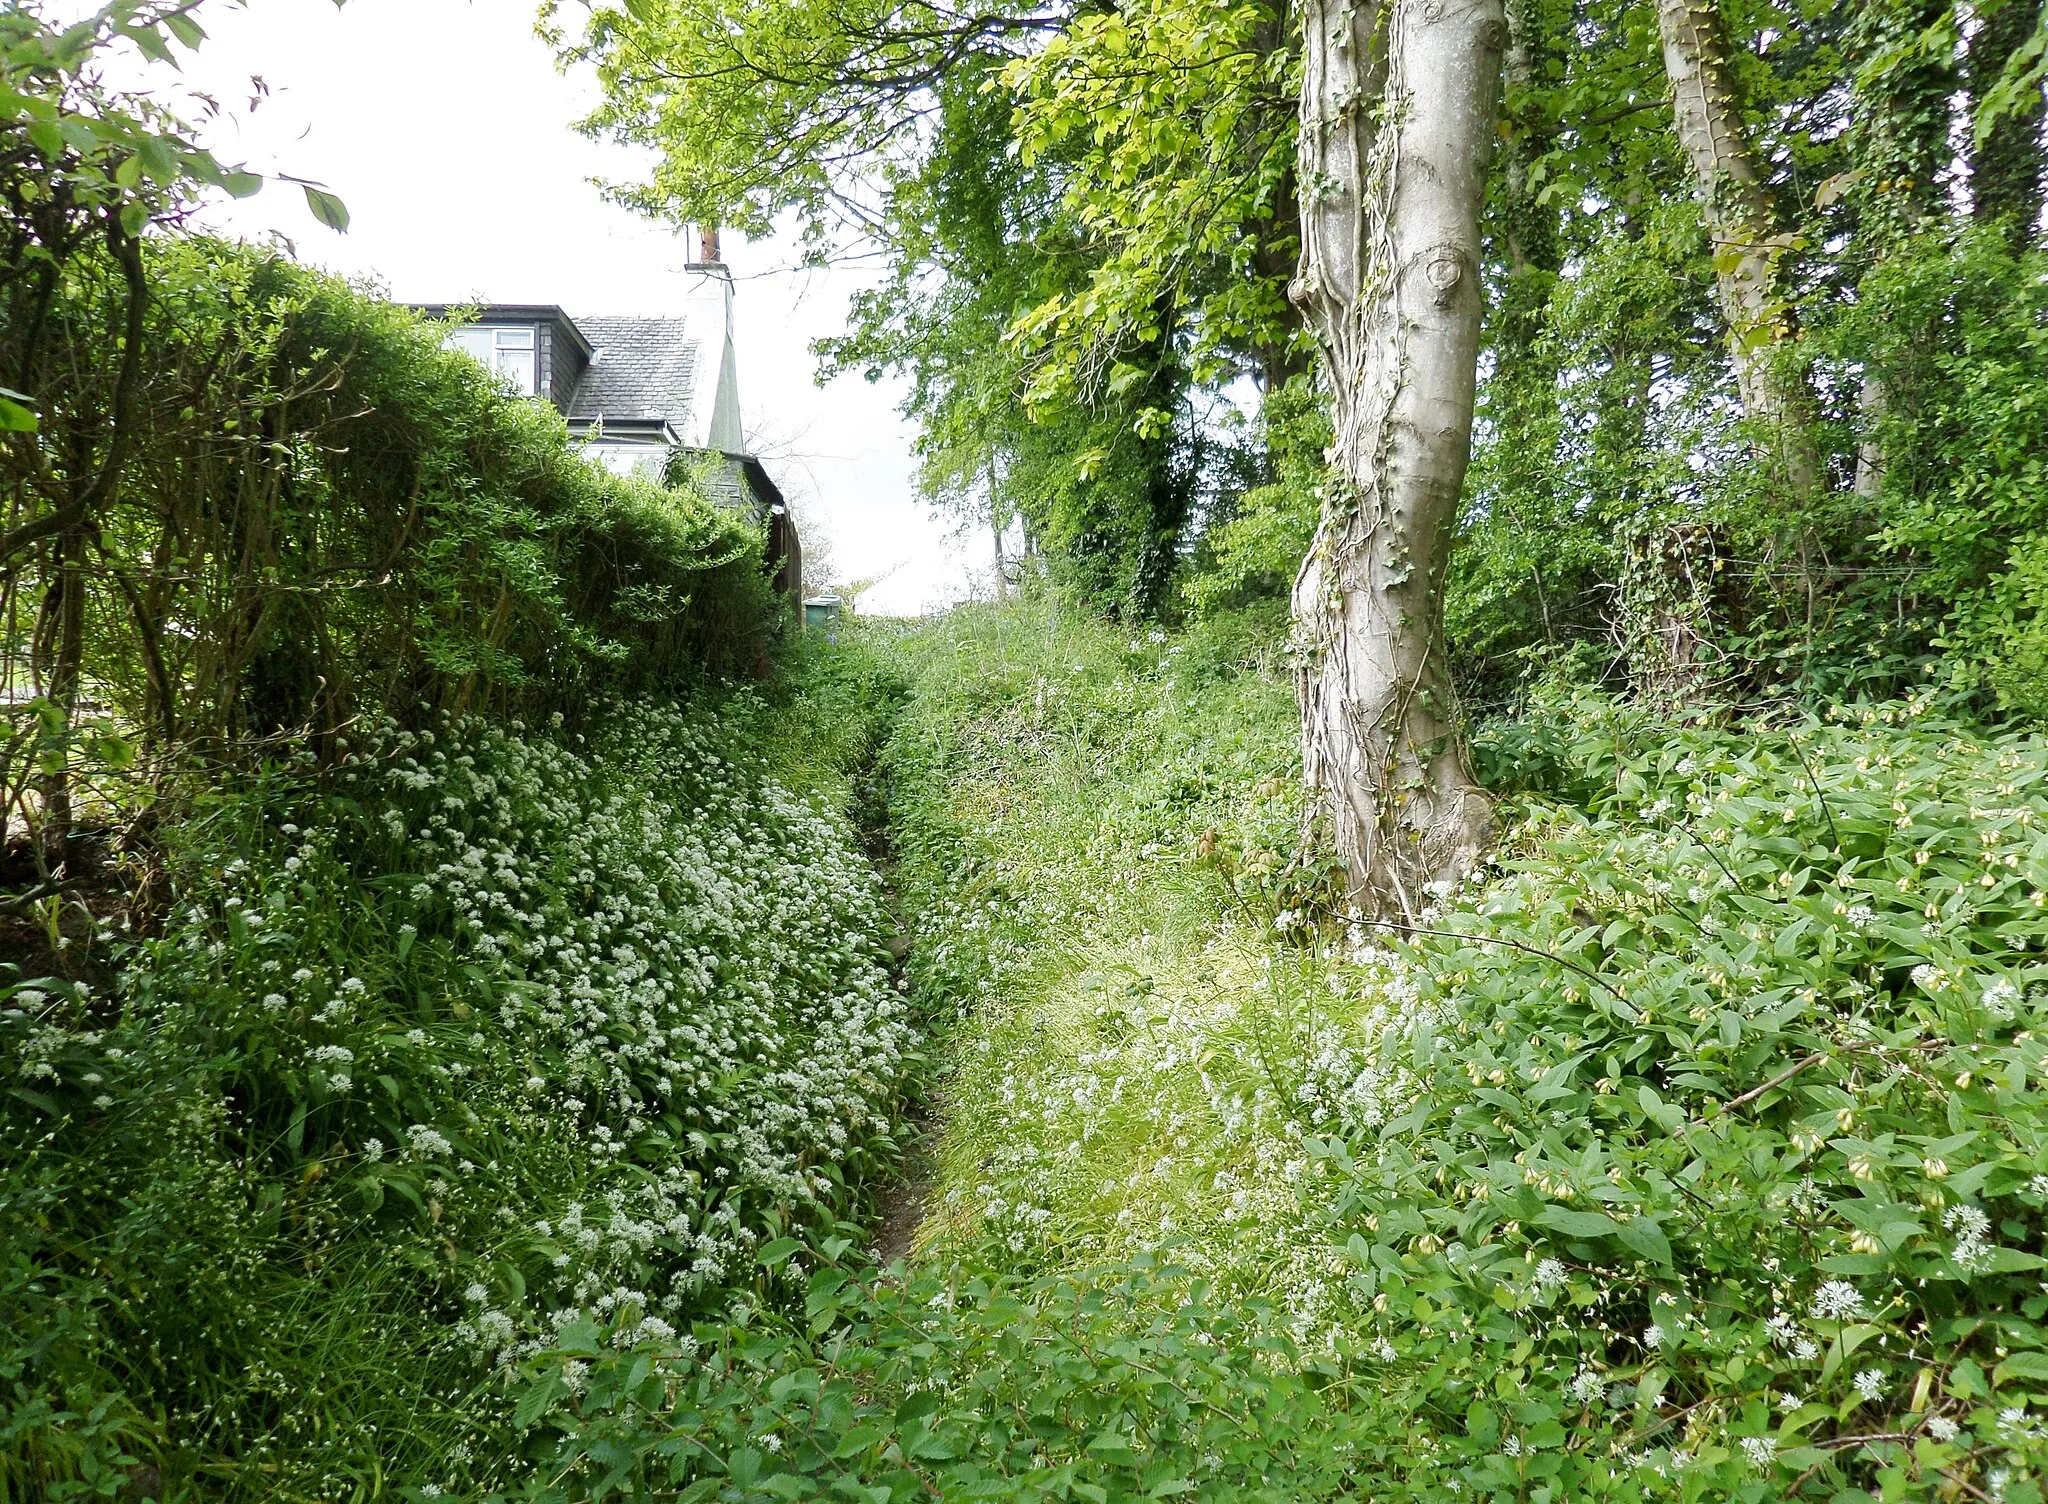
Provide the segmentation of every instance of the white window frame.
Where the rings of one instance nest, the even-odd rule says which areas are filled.
[[[451,331],[446,341],[448,346],[469,355],[511,385],[520,396],[539,396],[539,344],[537,327],[529,324],[468,325]]]

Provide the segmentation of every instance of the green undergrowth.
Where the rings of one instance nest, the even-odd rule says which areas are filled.
[[[1219,618],[1188,637],[1134,635],[1035,596],[898,632],[860,631],[771,691],[678,710],[620,706],[582,730],[450,728],[431,746],[387,738],[335,782],[293,780],[195,812],[183,919],[133,951],[118,998],[39,985],[8,999],[12,1079],[8,1243],[9,1487],[133,1487],[142,1468],[192,1495],[698,1500],[1129,1499],[2039,1499],[2048,1393],[2041,947],[2048,942],[2048,747],[1907,701],[1767,722],[1663,722],[1603,699],[1539,706],[1479,737],[1503,832],[1494,862],[1409,933],[1368,923],[1304,846],[1285,665],[1258,628]],[[868,1194],[898,1159],[888,1115],[906,1090],[938,1108],[937,1181],[910,1261],[876,1268]],[[881,965],[889,924],[844,809],[888,815],[887,863],[912,941],[903,996]]]
[[[904,1003],[888,973],[881,893],[847,813],[890,700],[884,681],[803,659],[767,690],[708,690],[693,701],[600,704],[575,726],[444,720],[428,731],[367,728],[335,768],[293,762],[202,797],[168,837],[172,898],[158,934],[101,933],[67,977],[15,979],[0,996],[0,1500],[94,1496],[337,1500],[484,1494],[526,1475],[507,1372],[581,1323],[602,1323],[608,1342],[672,1341],[695,1320],[782,1298],[757,1250],[794,1232],[820,1237],[862,1212],[875,1179],[895,1161],[894,1100],[915,1056]]]
[[[1480,757],[1501,798],[1498,860],[1410,935],[1348,915],[1326,871],[1298,851],[1291,713],[1282,665],[1225,621],[1187,639],[1135,638],[1039,599],[956,613],[891,648],[911,693],[884,754],[917,1011],[935,1027],[941,1171],[912,1266],[882,1278],[844,1241],[763,1250],[806,1270],[803,1304],[696,1331],[698,1349],[611,1359],[603,1387],[563,1394],[558,1353],[530,1363],[532,1416],[562,1447],[535,1482],[549,1497],[832,1498],[1746,1499],[2038,1498],[2048,1396],[2041,945],[2048,942],[2048,753],[2038,737],[1952,723],[1924,702],[1846,708],[1827,718],[1672,725],[1597,699],[1544,707],[1483,730]]]

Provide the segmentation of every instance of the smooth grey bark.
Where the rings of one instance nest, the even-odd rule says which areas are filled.
[[[1665,69],[1673,90],[1676,133],[1692,171],[1711,241],[1717,290],[1739,393],[1747,415],[1767,433],[1790,491],[1808,497],[1820,489],[1823,469],[1811,426],[1810,402],[1801,382],[1781,363],[1779,347],[1790,331],[1790,313],[1777,288],[1777,264],[1789,246],[1788,238],[1777,231],[1772,195],[1758,172],[1726,63],[1726,47],[1714,0],[1656,0]]]
[[[1889,408],[1888,390],[1882,376],[1875,371],[1866,369],[1859,386],[1859,424],[1863,433],[1858,443],[1854,481],[1854,494],[1864,499],[1874,499],[1882,492],[1888,459],[1878,433]]]
[[[1505,25],[1502,0],[1306,0],[1301,10],[1304,68],[1300,121],[1302,262],[1291,292],[1316,333],[1327,377],[1335,439],[1318,532],[1293,589],[1306,781],[1328,818],[1360,903],[1410,921],[1478,859],[1490,834],[1490,806],[1473,773],[1447,669],[1442,623],[1444,583],[1463,478],[1469,461],[1481,312],[1478,218],[1497,120]]]

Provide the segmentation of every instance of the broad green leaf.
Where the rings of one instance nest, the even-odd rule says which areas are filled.
[[[524,1429],[532,1426],[551,1409],[555,1401],[564,1391],[560,1370],[550,1370],[526,1388],[515,1405],[512,1419],[515,1428]]]
[[[1618,1237],[1622,1243],[1659,1265],[1671,1265],[1673,1257],[1669,1241],[1656,1219],[1646,1216],[1639,1216],[1620,1224]]]
[[[1607,1236],[1621,1231],[1621,1226],[1611,1217],[1603,1213],[1591,1211],[1579,1211],[1553,1205],[1547,1207],[1536,1219],[1539,1224],[1552,1228],[1570,1237],[1587,1238]]]
[[[306,183],[301,185],[308,207],[317,221],[327,227],[344,234],[349,229],[350,217],[347,208],[339,197],[321,188]]]
[[[2009,1380],[2015,1378],[2036,1381],[2048,1381],[2048,1353],[2036,1352],[2022,1352],[2014,1354],[1999,1364],[1993,1373],[1993,1386],[2002,1386]]]

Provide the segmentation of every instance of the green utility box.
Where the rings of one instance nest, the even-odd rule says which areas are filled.
[[[822,595],[804,599],[803,605],[804,624],[807,631],[823,631],[829,640],[836,640],[836,632],[841,612],[842,599],[835,595]]]

